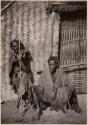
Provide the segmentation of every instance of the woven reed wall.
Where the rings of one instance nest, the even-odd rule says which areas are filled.
[[[65,17],[63,13],[61,19],[61,54],[60,52],[61,56],[61,65],[63,66],[68,65],[83,64],[87,64],[86,55],[87,55],[86,50],[87,52],[87,34],[86,36],[87,26],[86,28],[87,24],[86,16],[85,12],[81,11],[83,12],[77,11],[79,12],[69,13],[65,13],[66,15]]]
[[[75,11],[67,13],[62,13],[61,16],[61,44],[60,59],[60,63],[62,67],[67,67],[68,69],[68,70],[77,68],[77,71],[71,72],[69,72],[69,75],[71,75],[72,81],[76,88],[78,93],[87,93],[87,71],[84,67],[87,67],[87,31],[86,33],[87,29],[87,25],[86,14],[84,11],[78,11],[74,12]],[[83,68],[84,69],[80,70],[82,66],[83,65],[84,65]]]
[[[2,29],[2,40],[1,44],[2,52],[2,78],[3,84],[9,84],[9,56],[10,48],[9,46],[12,39],[20,39],[27,49],[30,50],[33,57],[33,59],[32,68],[35,80],[36,82],[37,78],[37,74],[36,76],[37,71],[43,70],[49,56],[50,56],[52,47],[52,15],[50,14],[46,14],[46,2],[32,2],[29,1],[25,2],[16,2],[11,5],[3,14],[2,25],[1,23]],[[58,19],[59,15],[58,14],[55,18],[53,26],[54,31],[53,38],[53,47],[54,55],[57,55],[58,51],[58,45],[59,37],[58,39],[59,33],[59,23]]]
[[[78,72],[80,71],[76,71],[72,73],[70,73],[72,79],[72,83],[73,83],[76,89],[77,93],[82,94],[86,94],[87,92],[87,71],[85,70],[81,70],[83,71]]]

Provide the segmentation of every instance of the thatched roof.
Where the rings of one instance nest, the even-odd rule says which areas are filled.
[[[47,11],[50,12],[54,11],[57,12],[64,12],[69,11],[70,12],[80,10],[87,10],[87,2],[85,1],[78,1],[74,2],[75,1],[71,2],[51,2],[48,4]]]
[[[51,2],[53,1],[48,2],[50,1],[46,1],[47,5],[47,10],[46,8],[47,12],[53,12],[51,11],[59,12],[72,11],[80,10],[87,9],[87,2],[85,1],[71,1],[67,2],[63,1],[61,2],[57,1],[59,2],[55,1]],[[15,2],[16,1],[1,1],[1,12],[3,13],[9,6]]]
[[[1,1],[1,9],[2,9],[12,1]]]
[[[1,14],[11,5],[16,1],[1,1]]]

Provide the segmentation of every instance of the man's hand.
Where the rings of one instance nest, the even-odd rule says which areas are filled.
[[[55,93],[56,92],[52,92],[51,95],[52,99],[54,97]]]
[[[19,55],[15,54],[12,56],[12,61],[15,61],[13,62],[18,61],[19,61]]]
[[[21,55],[20,53],[18,56],[18,60],[20,61],[22,56]]]
[[[56,97],[56,95],[57,91],[55,91],[51,93],[51,97],[53,101]]]

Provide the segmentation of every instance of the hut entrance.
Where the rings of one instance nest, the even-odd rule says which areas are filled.
[[[77,89],[78,93],[86,93],[87,82],[86,73],[87,75],[86,70],[86,54],[87,46],[86,29],[87,25],[86,24],[86,12],[82,10],[83,11],[67,12],[62,12],[61,15],[61,21],[60,38],[61,36],[60,41],[61,42],[60,49],[60,63],[61,67],[65,68],[66,71],[70,72],[71,76],[72,74],[73,81]]]

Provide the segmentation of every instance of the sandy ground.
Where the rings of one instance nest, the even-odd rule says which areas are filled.
[[[22,118],[21,114],[19,113],[16,107],[16,101],[9,101],[1,105],[1,123],[4,124],[12,124],[16,123],[17,124],[22,124],[20,123],[25,124],[23,123],[28,124],[73,124],[71,123],[78,124],[86,124],[87,116],[87,95],[79,95],[78,98],[79,104],[82,109],[82,111],[79,115],[79,113],[75,113],[75,111],[68,110],[67,113],[68,114],[65,114],[61,111],[57,112],[53,111],[50,111],[49,108],[45,111],[44,111],[43,115],[42,115],[40,120],[37,120],[36,117],[36,113],[38,112],[34,111],[33,110],[31,107],[28,111],[24,117]],[[35,119],[32,118],[34,117]]]

